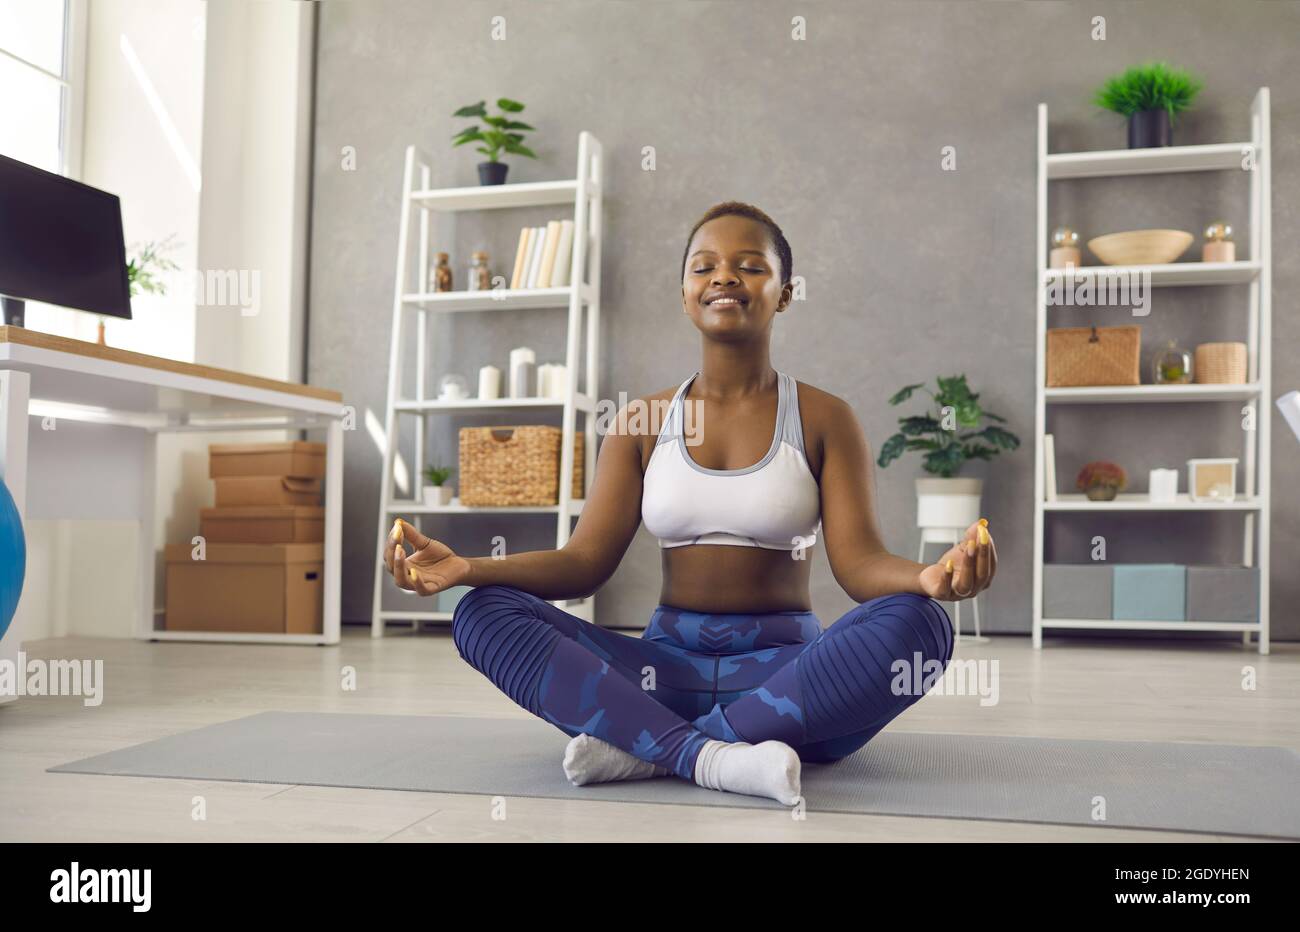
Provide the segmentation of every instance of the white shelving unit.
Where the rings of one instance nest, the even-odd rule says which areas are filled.
[[[373,598],[372,637],[383,637],[387,622],[399,622],[417,628],[425,621],[449,621],[453,614],[422,608],[431,600],[412,595],[411,610],[383,610],[383,590],[395,587],[379,555],[395,516],[491,514],[554,515],[556,522],[556,549],[564,546],[571,533],[571,522],[581,511],[584,500],[571,498],[577,414],[584,413],[585,480],[589,487],[594,474],[600,295],[602,192],[602,146],[589,131],[579,134],[576,178],[553,181],[430,190],[432,160],[413,145],[406,150],[394,295],[384,456],[376,549],[377,569]],[[427,418],[439,414],[491,411],[535,412],[558,409],[563,413],[559,501],[555,506],[505,507],[428,506],[417,500],[397,498],[395,469],[400,416],[415,417],[415,461],[409,477],[412,495],[418,495],[424,465]],[[526,311],[558,307],[568,308],[565,363],[569,381],[564,397],[443,401],[429,398],[430,315],[457,312]],[[426,293],[432,249],[430,229],[435,213],[507,209],[566,204],[573,209],[574,234],[569,285],[562,287]],[[412,329],[416,346],[415,397],[403,397],[402,347]],[[589,621],[594,615],[594,598],[551,603]],[[579,340],[586,310],[582,392],[578,390]],[[410,261],[412,244],[416,249],[415,263]]]
[[[1035,439],[1036,443],[1033,591],[1033,646],[1041,649],[1043,629],[1118,629],[1158,631],[1241,631],[1246,645],[1255,633],[1260,654],[1269,653],[1270,414],[1266,402],[1270,393],[1271,317],[1271,264],[1270,117],[1269,88],[1261,87],[1251,103],[1251,139],[1239,143],[1047,154],[1048,105],[1038,104],[1036,300],[1037,342]],[[1044,527],[1047,514],[1059,512],[1132,512],[1221,511],[1241,512],[1243,523],[1242,565],[1259,567],[1259,622],[1163,621],[1043,618]],[[1153,286],[1248,285],[1248,382],[1241,385],[1158,385],[1046,388],[1047,287],[1069,275],[1081,280],[1083,276],[1148,274]],[[1141,404],[1170,402],[1199,403],[1243,402],[1254,409],[1255,431],[1243,431],[1244,494],[1232,502],[1193,502],[1184,494],[1172,503],[1151,503],[1145,495],[1120,495],[1112,502],[1094,502],[1081,495],[1058,495],[1054,501],[1045,501],[1043,450],[1048,404]],[[1080,267],[1070,270],[1047,269],[1048,182],[1054,180],[1214,170],[1249,171],[1250,258],[1228,263],[1179,262],[1171,264],[1127,267]]]

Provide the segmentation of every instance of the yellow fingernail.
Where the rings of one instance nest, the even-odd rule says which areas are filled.
[[[989,521],[985,518],[980,518],[978,523],[982,526],[987,527]]]
[[[987,531],[983,525],[981,525],[978,530],[978,544],[985,545],[989,543],[990,537]]]
[[[966,547],[966,552],[968,556],[974,556],[976,547],[976,542],[972,540],[967,542]]]
[[[393,528],[393,536],[397,541],[401,541],[403,538],[403,532],[400,519],[396,519]]]
[[[946,561],[945,569],[946,567],[946,572],[950,573],[953,572],[954,566],[953,561],[950,559]]]
[[[416,582],[418,578],[415,568],[408,568],[408,574],[409,578],[412,582]]]

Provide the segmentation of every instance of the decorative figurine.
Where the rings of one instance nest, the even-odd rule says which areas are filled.
[[[1202,262],[1235,262],[1235,244],[1232,239],[1233,228],[1224,221],[1215,221],[1207,226],[1204,233],[1206,240],[1202,249]]]
[[[1079,247],[1079,237],[1076,231],[1065,226],[1056,228],[1052,235],[1052,247],[1049,259],[1049,268],[1065,268],[1081,265],[1081,251]]]

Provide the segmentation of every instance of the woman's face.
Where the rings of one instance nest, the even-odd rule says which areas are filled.
[[[683,308],[702,332],[721,339],[744,339],[768,333],[775,314],[786,309],[792,296],[793,285],[782,286],[780,264],[765,227],[748,217],[729,215],[710,220],[699,228],[690,244],[683,280]]]

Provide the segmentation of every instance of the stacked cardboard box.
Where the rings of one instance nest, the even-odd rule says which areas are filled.
[[[201,545],[177,544],[167,546],[166,628],[170,630],[288,633],[320,633],[322,629],[324,508],[319,505],[325,464],[325,444],[300,442],[209,446],[210,477],[216,482],[215,507],[200,510]]]

